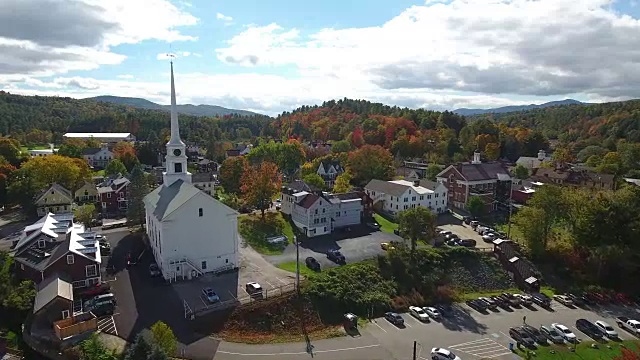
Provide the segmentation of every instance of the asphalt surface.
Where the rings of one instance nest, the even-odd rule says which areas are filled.
[[[306,343],[274,345],[248,345],[221,343],[214,359],[227,360],[273,358],[292,360],[312,358],[332,360],[345,359],[359,360],[363,359],[410,359],[412,355],[413,341],[418,341],[418,359],[429,360],[429,353],[432,347],[446,347],[464,359],[475,359],[488,358],[502,360],[510,360],[514,358],[509,349],[509,343],[515,342],[507,336],[510,327],[522,324],[526,315],[526,323],[536,327],[558,322],[567,326],[583,341],[590,339],[575,328],[575,321],[581,317],[594,321],[602,319],[616,327],[613,317],[623,315],[638,318],[640,313],[639,309],[627,308],[618,306],[608,309],[587,310],[583,309],[571,309],[554,302],[550,311],[536,307],[532,309],[523,308],[482,314],[463,305],[456,305],[455,310],[455,317],[423,324],[407,314],[402,314],[407,327],[399,328],[383,319],[377,319],[361,330],[361,336],[315,341],[311,340],[313,356],[307,352]],[[626,340],[635,339],[632,335],[618,328],[621,339]],[[544,351],[544,347],[539,347],[537,351]]]
[[[305,258],[310,256],[316,258],[320,263],[323,268],[337,265],[326,258],[326,252],[330,249],[339,249],[341,253],[345,256],[347,263],[359,262],[363,260],[372,258],[385,252],[380,248],[380,242],[401,241],[403,239],[396,235],[372,229],[364,225],[352,227],[350,232],[338,231],[334,232],[333,234],[311,238],[301,241],[300,250],[300,258],[303,262]],[[277,264],[289,262],[294,262],[296,259],[296,252],[295,245],[289,244],[285,249],[282,254],[278,255],[264,256],[265,259],[272,264]]]

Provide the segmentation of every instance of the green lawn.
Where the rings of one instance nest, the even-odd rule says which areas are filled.
[[[531,354],[529,358],[523,351],[518,350],[514,352],[524,359],[549,360],[610,360],[622,353],[621,348],[621,344],[614,342],[610,342],[607,344],[598,344],[598,348],[590,348],[594,342],[586,341],[579,344],[574,353],[568,346],[556,345],[545,347],[541,347],[534,351],[535,355]],[[628,348],[636,351],[640,350],[640,341],[636,340],[630,341],[623,341],[624,346]],[[609,350],[608,346],[612,347]]]
[[[285,235],[291,244],[293,240],[293,230],[290,223],[284,219],[279,212],[267,212],[264,221],[259,214],[256,215],[252,214],[245,216],[238,217],[238,231],[251,247],[262,254],[269,255],[274,255],[281,254],[284,249],[283,247],[273,246],[266,242],[267,238],[275,236]]]
[[[373,216],[376,221],[381,227],[381,231],[389,233],[393,233],[394,230],[398,228],[398,224],[390,221],[378,214],[376,212]]]
[[[300,259],[300,274],[306,278],[312,277],[317,275],[317,273],[306,266],[304,262],[304,259]],[[296,262],[294,261],[290,261],[292,262],[288,262],[282,263],[277,265],[277,267],[286,271],[288,271],[295,274],[296,270]]]

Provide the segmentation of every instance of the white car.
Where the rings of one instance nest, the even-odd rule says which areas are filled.
[[[595,324],[608,338],[613,339],[617,339],[619,336],[612,326],[605,322],[601,320],[597,320],[599,321],[595,321]]]
[[[566,306],[572,306],[574,305],[572,300],[567,296],[563,295],[554,295],[553,298],[554,299],[558,302]]]
[[[431,359],[434,360],[462,360],[457,356],[449,350],[444,348],[433,348],[431,351]]]
[[[523,305],[531,305],[533,300],[531,296],[524,294],[514,294],[515,297],[518,298]]]
[[[420,321],[427,322],[429,321],[429,316],[422,308],[415,306],[410,306],[409,309],[410,314]]]
[[[551,326],[566,340],[569,342],[576,342],[577,338],[575,334],[567,327],[561,324],[557,323],[553,323]]]
[[[432,307],[424,307],[423,309],[431,318],[435,319],[439,319],[441,316],[440,312],[436,308]]]

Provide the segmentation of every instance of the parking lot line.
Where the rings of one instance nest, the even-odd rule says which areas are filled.
[[[388,332],[378,324],[377,321],[374,320],[373,323],[379,328],[386,333]]]
[[[265,283],[269,285],[272,289],[275,289],[276,287],[270,283],[271,282],[265,280]]]
[[[280,278],[278,277],[275,278],[285,285],[289,284],[288,283]]]
[[[409,318],[410,318],[415,322],[422,325],[425,325],[425,323],[420,321],[413,316],[409,316]]]
[[[478,340],[472,341],[464,343],[453,345],[449,346],[449,348],[452,348],[464,346],[469,344],[473,344],[478,343],[485,342],[488,340],[492,340],[490,339],[480,339]]]
[[[409,323],[408,325],[408,321],[407,323],[405,320],[404,325],[408,327],[412,327]]]

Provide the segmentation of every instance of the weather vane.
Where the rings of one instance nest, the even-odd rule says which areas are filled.
[[[171,52],[172,45],[170,43],[170,52],[166,54],[171,60],[170,59],[171,64],[173,62],[173,58],[174,58],[177,56]]]

